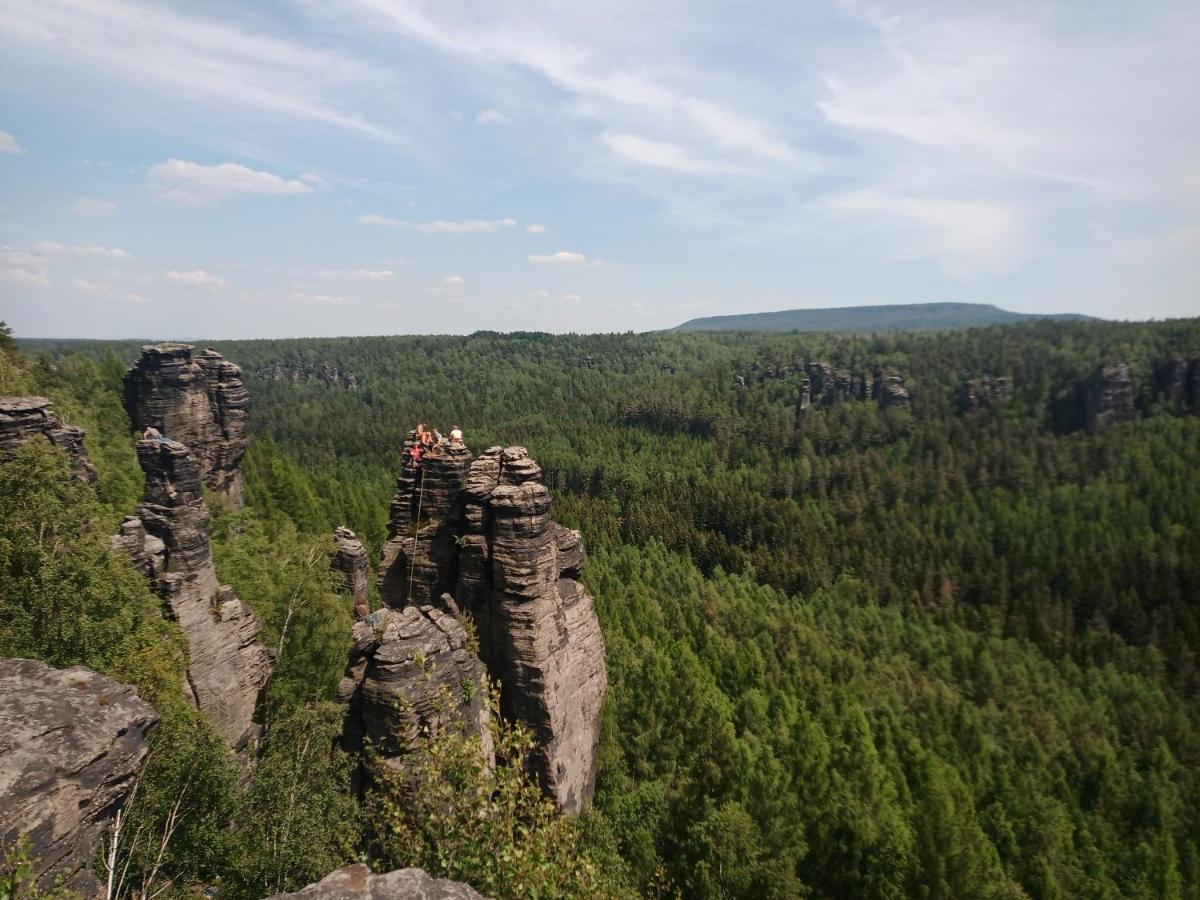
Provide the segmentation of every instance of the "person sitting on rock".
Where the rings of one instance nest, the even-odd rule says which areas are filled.
[[[452,444],[461,445],[464,443],[462,430],[458,425],[454,425],[450,433],[450,441]]]
[[[169,443],[172,441],[162,434],[158,429],[153,426],[147,426],[142,433],[142,440],[152,440],[161,443]]]
[[[432,432],[433,440],[434,447],[440,446],[446,440],[440,431],[435,427]]]
[[[409,450],[410,460],[413,470],[419,468],[424,449],[419,441],[413,444]]]

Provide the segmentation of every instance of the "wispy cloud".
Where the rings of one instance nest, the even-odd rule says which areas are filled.
[[[474,219],[444,220],[436,220],[421,222],[410,222],[374,213],[360,216],[356,220],[361,224],[392,227],[403,227],[415,229],[426,233],[459,235],[463,234],[492,233],[514,227],[518,224],[514,218],[506,218],[494,220]]]
[[[42,241],[34,244],[32,249],[37,253],[47,255],[67,255],[89,257],[97,257],[122,260],[131,258],[132,254],[121,248],[100,246],[91,244],[79,245],[65,245],[57,242],[47,241]]]
[[[595,264],[584,253],[562,250],[549,254],[529,254],[529,261],[535,264],[550,265],[584,265]]]
[[[98,197],[86,196],[77,197],[68,207],[76,216],[100,218],[111,216],[117,210],[117,204],[113,201]]]
[[[211,206],[240,195],[262,195],[279,196],[312,193],[316,188],[303,181],[286,179],[269,172],[254,170],[236,163],[208,165],[172,158],[151,168],[149,172],[151,193],[168,203],[180,206]]]
[[[539,224],[531,224],[525,227],[526,233],[535,234],[545,234],[548,230],[546,226]]]
[[[0,249],[0,279],[10,283],[42,287],[48,287],[51,283],[49,276],[46,257],[16,248],[5,247]]]
[[[395,140],[395,133],[345,106],[343,100],[362,84],[386,85],[392,82],[386,70],[370,66],[349,55],[248,32],[207,19],[180,14],[163,5],[103,0],[40,0],[36,3],[0,5],[0,29],[10,39],[38,48],[68,64],[175,98],[212,104],[222,109],[266,113],[288,120],[317,123],[379,139]]]
[[[201,269],[183,271],[177,270],[169,270],[165,276],[169,281],[190,286],[210,288],[225,288],[229,286],[229,282],[225,279]]]
[[[506,125],[511,124],[511,119],[500,111],[493,109],[485,109],[478,113],[475,120],[479,124],[487,124]]]

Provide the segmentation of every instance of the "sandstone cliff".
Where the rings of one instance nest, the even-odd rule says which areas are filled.
[[[97,482],[96,471],[83,444],[84,431],[77,427],[65,425],[53,414],[53,404],[47,398],[32,396],[20,397],[0,396],[0,459],[10,458],[18,448],[31,440],[43,438],[67,454],[73,477],[95,486]]]
[[[1129,366],[1123,362],[1110,362],[1101,367],[1084,385],[1085,424],[1089,432],[1095,432],[1116,423],[1128,421],[1134,417],[1134,388]]]
[[[490,675],[501,683],[501,711],[529,726],[539,744],[532,763],[543,786],[565,812],[579,812],[593,797],[601,702],[607,685],[603,640],[591,598],[581,586],[583,551],[581,536],[550,519],[551,497],[543,482],[541,469],[523,447],[491,448],[474,461],[466,447],[450,445],[425,456],[419,471],[408,467],[399,475],[379,579],[381,594],[388,605],[446,603],[440,599],[450,591],[457,606],[471,616],[478,634],[481,655]]]
[[[276,895],[266,900],[284,900],[290,898],[309,900],[487,900],[467,884],[435,878],[418,868],[401,869],[381,874],[372,873],[366,865],[359,863],[338,870],[297,892]]]
[[[235,749],[241,750],[260,730],[252,721],[259,694],[270,676],[272,666],[268,651],[257,638],[261,625],[251,609],[227,587],[219,584],[212,560],[209,537],[210,514],[201,494],[201,467],[182,443],[145,440],[137,442],[138,460],[146,476],[144,500],[135,517],[127,517],[113,545],[129,554],[134,563],[148,576],[168,611],[179,623],[188,642],[187,690],[196,706],[206,714]]]
[[[1009,376],[998,376],[987,375],[976,378],[965,380],[960,385],[957,405],[959,412],[967,413],[990,408],[1007,402],[1012,393],[1013,379]]]
[[[368,599],[369,593],[369,562],[365,548],[352,530],[343,526],[335,528],[334,537],[336,549],[331,561],[331,568],[342,576],[339,591],[352,599],[356,618],[361,619],[369,613]]]
[[[400,611],[384,607],[355,624],[347,669],[338,689],[338,699],[347,705],[343,736],[343,749],[359,754],[368,746],[378,755],[363,758],[368,764],[375,758],[385,765],[402,760],[424,731],[452,727],[461,728],[465,734],[482,737],[486,757],[491,760],[491,742],[485,698],[487,689],[485,666],[472,652],[464,625],[451,614],[430,606],[409,606]]]
[[[159,720],[155,711],[129,686],[117,683],[83,666],[57,670],[35,660],[4,659],[0,661],[0,845],[10,846],[19,834],[29,835],[41,887],[50,888],[57,877],[64,877],[64,885],[89,897],[99,889],[92,869],[107,823],[127,798],[149,749],[146,736]]]
[[[134,427],[139,432],[148,426],[156,427],[166,436],[187,446],[199,463],[204,481],[211,489],[226,496],[236,508],[244,504],[243,478],[240,463],[249,442],[247,423],[249,401],[240,368],[210,349],[193,356],[194,347],[186,344],[161,343],[143,346],[141,360],[125,374],[124,404]]]

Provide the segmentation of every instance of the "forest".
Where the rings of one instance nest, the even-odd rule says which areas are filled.
[[[1160,372],[1169,360],[1200,360],[1200,320],[1133,323],[1040,320],[956,331],[873,334],[684,332],[595,335],[525,333],[212,342],[243,369],[252,400],[253,443],[245,458],[247,509],[234,512],[212,499],[217,570],[260,615],[270,645],[289,616],[293,628],[263,707],[272,724],[249,780],[179,691],[180,640],[128,563],[110,553],[106,536],[141,497],[141,477],[120,396],[138,342],[0,341],[0,394],[44,394],[86,437],[100,476],[99,497],[66,479],[63,459],[37,448],[0,467],[0,654],[91,666],[136,685],[164,714],[136,814],[152,833],[187,784],[183,815],[163,864],[172,894],[251,898],[300,887],[355,858],[382,869],[418,864],[498,897],[607,896],[678,898],[1200,898],[1200,397],[1166,391]],[[471,451],[520,443],[542,464],[559,521],[582,530],[589,555],[584,577],[603,625],[609,676],[594,807],[578,819],[555,818],[525,778],[503,774],[460,789],[507,799],[468,821],[430,829],[408,809],[356,807],[346,791],[347,765],[331,747],[340,722],[333,697],[349,641],[350,614],[327,573],[334,526],[353,527],[377,560],[406,433],[419,421],[463,429]],[[1100,426],[1088,420],[1088,388],[1103,365],[1121,361],[1133,382],[1129,417]],[[912,401],[886,406],[860,386],[899,377]],[[854,392],[820,392],[814,362],[856,380]],[[444,773],[455,751],[438,745],[416,762]],[[132,846],[130,869],[149,872],[154,848]],[[1006,385],[985,402],[966,402],[966,386]],[[518,759],[526,736],[509,730],[499,736]],[[298,800],[285,789],[301,771],[307,788]]]

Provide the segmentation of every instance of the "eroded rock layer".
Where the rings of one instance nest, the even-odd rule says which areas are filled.
[[[44,439],[68,455],[72,476],[93,486],[97,485],[97,474],[83,443],[85,432],[80,428],[63,424],[54,414],[52,402],[46,398],[34,396],[0,396],[0,459],[11,458],[19,447],[35,439]]]
[[[127,798],[149,749],[147,735],[159,719],[153,708],[138,697],[136,690],[81,666],[58,670],[34,660],[0,659],[0,846],[11,847],[20,833],[29,836],[36,873],[43,888],[51,888],[55,880],[87,897],[97,893],[98,887],[92,867],[108,822]]]
[[[335,529],[334,536],[336,550],[331,561],[331,568],[340,575],[341,581],[339,590],[353,600],[356,619],[361,619],[369,613],[369,561],[365,548],[352,530],[343,525]]]
[[[137,442],[138,459],[146,477],[144,500],[136,517],[127,517],[113,545],[126,552],[148,577],[172,617],[178,621],[188,642],[187,689],[198,708],[207,715],[235,749],[241,749],[260,731],[252,720],[259,695],[271,674],[272,664],[268,651],[258,639],[261,624],[250,608],[227,586],[219,584],[211,556],[209,533],[210,512],[201,495],[201,467],[182,443],[145,440]]]
[[[339,700],[348,705],[343,734],[343,748],[356,753],[371,750],[364,758],[369,767],[375,760],[385,765],[405,757],[425,729],[460,727],[465,734],[482,738],[485,752],[490,761],[491,747],[486,700],[486,668],[471,650],[464,625],[452,614],[431,606],[409,606],[400,611],[384,607],[355,624],[347,669],[338,689]]]
[[[274,895],[266,900],[284,900],[288,898],[303,898],[307,900],[487,900],[467,884],[436,878],[417,868],[401,869],[379,874],[372,873],[365,864],[357,863],[338,870],[297,892]]]
[[[591,597],[580,586],[584,551],[580,536],[550,519],[551,495],[542,482],[542,470],[523,447],[491,448],[474,461],[462,445],[448,445],[426,456],[418,470],[408,466],[399,478],[379,579],[384,602],[396,607],[415,602],[446,605],[442,595],[452,590],[454,603],[471,617],[477,630],[481,656],[491,676],[500,681],[502,711],[530,727],[539,742],[533,763],[542,785],[564,811],[579,812],[593,797],[600,709],[607,682],[603,640]]]
[[[161,343],[143,346],[141,360],[125,374],[124,403],[135,430],[155,427],[166,436],[187,446],[198,461],[204,481],[211,489],[226,496],[236,508],[244,504],[244,485],[240,463],[249,442],[247,423],[249,401],[240,368],[211,349],[194,354],[194,347],[188,344]]]
[[[1131,420],[1134,416],[1134,388],[1129,366],[1123,362],[1111,362],[1104,365],[1084,386],[1085,406],[1085,421],[1088,431],[1095,432],[1114,424]]]

